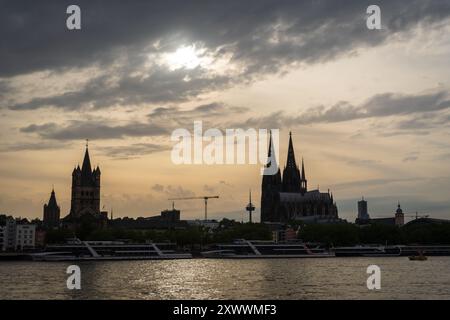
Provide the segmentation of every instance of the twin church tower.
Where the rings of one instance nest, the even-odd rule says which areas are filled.
[[[333,199],[333,195],[329,192],[323,193],[318,190],[308,191],[308,182],[306,176],[303,158],[301,165],[301,172],[296,162],[291,132],[289,134],[289,143],[286,164],[283,170],[282,177],[279,167],[275,174],[271,175],[264,175],[262,181],[261,206],[261,222],[288,222],[292,220],[298,220],[319,222],[322,221],[338,220],[338,211]],[[278,167],[275,157],[272,153],[273,143],[270,135],[268,157],[272,161],[267,165]]]

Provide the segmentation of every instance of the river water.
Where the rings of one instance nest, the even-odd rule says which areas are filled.
[[[450,299],[450,257],[429,257],[429,261],[409,261],[407,257],[379,258],[342,258],[234,260],[196,259],[188,260],[87,262],[78,263],[81,269],[81,290],[68,290],[66,284],[67,277],[66,268],[72,263],[54,262],[0,262],[0,299]],[[381,268],[381,290],[368,290],[366,284],[367,276],[367,267],[374,264]]]

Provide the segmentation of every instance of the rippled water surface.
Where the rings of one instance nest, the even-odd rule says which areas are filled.
[[[430,257],[428,261],[410,261],[405,256],[394,258],[341,258],[317,259],[218,260],[201,259],[185,260],[143,261],[91,262],[79,263],[82,275],[82,289],[71,291],[66,288],[66,268],[71,263],[53,262],[0,262],[0,299],[450,299],[450,257]],[[372,264],[378,265],[382,270],[381,290],[369,291],[366,286],[366,267]]]

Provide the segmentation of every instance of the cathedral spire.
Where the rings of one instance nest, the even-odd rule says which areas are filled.
[[[275,152],[273,152],[273,143],[272,136],[272,132],[270,129],[269,134],[269,141],[268,152],[268,156],[266,168],[272,167],[278,168],[278,166]]]
[[[282,184],[282,190],[285,192],[302,192],[302,189],[300,171],[296,163],[294,149],[292,139],[292,134],[293,133],[289,132],[289,145],[288,149],[286,165],[283,171]]]
[[[281,179],[281,173],[277,163],[276,154],[277,149],[273,149],[272,133],[270,130],[268,153],[268,158],[267,163],[264,169],[264,174],[262,178],[261,206],[261,221],[272,221],[274,198],[277,192],[281,191],[282,184]],[[249,196],[250,199],[250,193]]]
[[[289,144],[287,158],[286,167],[289,168],[297,168],[296,162],[295,160],[295,156],[292,139],[292,134],[293,133],[289,132]]]

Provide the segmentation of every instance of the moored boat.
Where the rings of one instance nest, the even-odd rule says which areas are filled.
[[[426,261],[427,259],[427,257],[422,253],[424,252],[420,250],[419,252],[418,250],[418,254],[419,255],[409,256],[409,260],[414,261]]]
[[[426,252],[427,256],[450,256],[450,246],[440,245],[393,245],[389,246],[377,245],[361,245],[357,246],[341,247],[336,247],[332,249],[337,257],[381,257],[416,256],[418,252]]]
[[[416,261],[426,261],[427,259],[427,257],[425,256],[409,256],[409,260]]]
[[[231,259],[252,259],[275,258],[318,258],[333,257],[334,255],[326,251],[325,249],[318,246],[310,247],[306,244],[297,242],[278,243],[271,241],[261,241],[240,239],[228,244],[219,244],[215,245],[213,250],[205,251],[201,253],[203,257],[208,258]]]
[[[401,256],[402,252],[402,248],[399,246],[353,246],[351,247],[336,247],[332,249],[336,257],[390,257]]]
[[[110,260],[151,260],[174,259],[189,259],[193,256],[189,253],[182,253],[176,252],[174,243],[154,243],[136,244],[117,241],[77,241],[75,242],[58,245],[48,245],[43,252],[31,254],[31,258],[36,261],[87,261]]]

